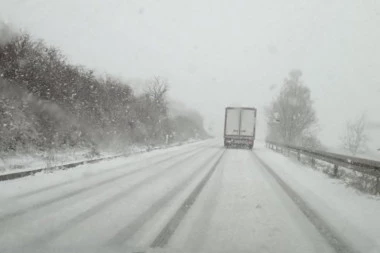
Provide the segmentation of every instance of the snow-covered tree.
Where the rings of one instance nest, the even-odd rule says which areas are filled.
[[[301,79],[302,73],[300,70],[293,70],[285,80],[279,95],[275,98],[267,109],[266,112],[268,120],[268,134],[267,138],[270,140],[283,142],[289,144],[303,145],[308,138],[308,143],[311,142],[310,138],[315,138],[315,135],[311,136],[312,131],[310,130],[315,128],[317,123],[316,115],[311,98],[310,89],[302,83]]]
[[[59,49],[48,46],[42,41],[33,40],[27,33],[19,34],[13,33],[9,35],[10,29],[0,29],[0,82],[1,97],[0,104],[0,152],[29,145],[33,145],[39,149],[50,149],[64,146],[85,145],[96,149],[99,144],[142,142],[149,143],[164,142],[167,136],[174,131],[179,132],[183,131],[188,132],[185,128],[176,127],[174,120],[168,114],[168,80],[162,77],[156,76],[147,82],[147,86],[143,94],[136,96],[129,84],[118,79],[107,75],[103,78],[98,77],[93,71],[81,66],[70,65]],[[187,118],[191,121],[202,121],[194,118]],[[187,138],[194,137],[186,133]]]
[[[366,148],[367,137],[365,133],[366,119],[365,115],[364,114],[352,121],[347,121],[346,123],[346,127],[344,133],[344,134],[341,138],[342,143],[343,147],[353,155],[355,156],[358,153],[363,152],[367,149]]]

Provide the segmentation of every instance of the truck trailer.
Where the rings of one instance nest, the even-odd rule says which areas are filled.
[[[250,107],[227,107],[225,110],[224,140],[224,145],[226,148],[235,147],[252,149],[254,145],[256,126],[256,116],[257,112],[256,108]]]

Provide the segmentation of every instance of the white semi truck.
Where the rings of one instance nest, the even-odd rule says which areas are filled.
[[[225,110],[225,115],[224,138],[224,145],[226,148],[233,147],[244,147],[250,149],[252,149],[254,145],[256,126],[256,116],[257,112],[256,108],[246,107],[227,107]]]

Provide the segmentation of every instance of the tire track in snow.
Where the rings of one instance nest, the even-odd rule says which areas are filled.
[[[333,228],[315,211],[302,199],[298,193],[297,193],[290,187],[275,173],[271,167],[270,167],[261,159],[254,153],[252,153],[252,157],[257,161],[258,161],[261,166],[266,169],[269,173],[275,180],[283,190],[296,205],[307,218],[314,226],[321,235],[328,243],[337,253],[358,253],[359,251],[355,250],[351,245],[335,232]]]
[[[166,225],[151,244],[150,247],[153,248],[162,248],[166,246],[170,239],[173,234],[178,227],[185,216],[194,203],[204,187],[215,171],[217,167],[222,159],[225,153],[224,149],[222,153],[219,157],[218,160],[214,163],[209,171],[203,178],[186,199]]]
[[[6,222],[23,215],[31,211],[35,211],[44,207],[80,194],[97,188],[110,183],[123,179],[127,177],[147,170],[152,169],[152,165],[150,165],[119,175],[117,175],[102,181],[73,191],[55,198],[40,202],[36,204],[17,211],[0,216],[0,225],[2,222]],[[160,161],[155,163],[155,165],[163,163],[169,161],[173,159],[173,157],[169,157]],[[201,148],[203,149],[198,150],[189,156],[193,156],[197,154],[202,152],[205,148]],[[4,232],[0,230],[0,234]],[[191,151],[187,153],[191,153]]]
[[[164,170],[157,173],[149,176],[144,179],[133,185],[129,188],[118,193],[98,203],[94,206],[89,209],[70,219],[52,230],[49,230],[47,234],[39,238],[34,240],[26,245],[26,249],[30,246],[42,246],[58,237],[68,230],[78,225],[82,222],[95,215],[108,207],[114,203],[123,199],[129,196],[137,191],[147,184],[150,184],[154,181],[160,178],[167,176],[168,173],[175,169],[178,169],[179,166],[189,160],[194,159],[195,156],[196,158],[203,149],[174,163],[166,167]]]
[[[205,196],[201,197],[208,200],[203,202],[203,206],[198,217],[192,222],[192,226],[189,234],[184,243],[184,248],[189,250],[189,252],[201,252],[202,248],[205,243],[207,239],[207,231],[209,230],[212,218],[215,213],[216,209],[223,185],[223,176],[226,167],[223,163],[215,173],[213,177],[209,182],[204,191]],[[227,160],[231,153],[225,155],[224,159]]]
[[[213,161],[220,153],[222,152],[218,151],[204,162],[198,169],[191,173],[191,175],[186,178],[174,187],[166,194],[164,196],[154,203],[145,211],[137,217],[134,221],[127,225],[123,228],[112,238],[108,241],[107,245],[112,246],[121,246],[127,241],[147,222],[153,218],[155,214],[156,214],[166,206],[177,196],[190,185],[191,182],[204,171],[205,167]]]

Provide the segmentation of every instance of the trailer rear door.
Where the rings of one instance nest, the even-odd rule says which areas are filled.
[[[225,135],[239,135],[240,116],[240,109],[238,108],[229,108],[226,110],[225,127]]]
[[[242,109],[241,114],[241,120],[240,135],[243,136],[254,136],[255,121],[256,121],[255,115],[255,111],[251,109]]]

